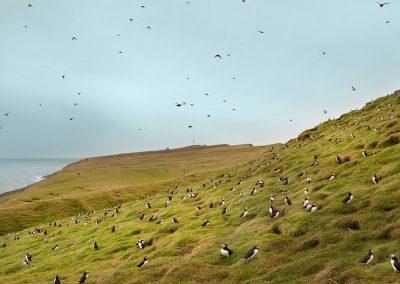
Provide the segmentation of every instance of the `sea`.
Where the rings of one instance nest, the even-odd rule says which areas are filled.
[[[60,170],[69,164],[74,162],[76,160],[68,159],[4,159],[0,158],[0,194],[22,188],[42,180],[48,175]]]

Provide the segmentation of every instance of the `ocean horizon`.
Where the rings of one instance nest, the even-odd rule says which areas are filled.
[[[60,170],[69,164],[77,160],[78,159],[42,159],[0,158],[0,194],[23,188],[32,184],[39,182],[49,175]]]

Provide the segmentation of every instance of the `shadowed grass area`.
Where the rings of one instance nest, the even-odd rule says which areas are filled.
[[[186,175],[179,188],[175,188],[175,183],[138,188],[127,186],[132,195],[128,202],[123,203],[117,214],[112,202],[92,214],[82,214],[57,221],[60,227],[43,223],[3,238],[8,247],[0,248],[0,281],[6,283],[48,283],[58,274],[65,283],[76,283],[84,270],[91,272],[88,283],[217,282],[300,283],[396,283],[400,281],[400,274],[394,274],[390,264],[389,253],[400,253],[400,150],[395,138],[400,131],[397,125],[400,113],[400,92],[367,104],[362,110],[351,112],[306,131],[284,145],[264,148],[256,157],[239,164],[230,160],[230,167],[211,167],[192,179]],[[99,195],[111,200],[113,191],[101,188],[138,180],[136,178],[114,175],[116,165],[111,163],[108,169],[102,167],[101,159],[92,159],[92,165],[86,169],[94,175],[97,170],[106,177],[93,186]],[[305,211],[302,206],[305,197],[304,188],[308,188],[310,201],[318,206],[318,211],[311,213]],[[370,249],[374,249],[374,259],[368,266],[361,266],[358,262]],[[276,197],[273,206],[281,213],[278,218],[272,219],[268,212],[271,193]],[[242,258],[253,245],[260,245],[260,253],[250,261]],[[227,259],[218,254],[221,243],[227,243],[234,254]],[[34,256],[29,266],[23,266],[22,262],[26,250]],[[70,206],[86,212],[90,207],[80,199],[78,203]],[[135,244],[140,238],[152,243],[141,251]],[[250,196],[257,181],[263,179],[266,186]],[[140,271],[136,266],[146,255],[150,263]],[[63,179],[66,183],[77,169],[67,168]],[[29,235],[36,227],[46,229],[48,234]],[[349,191],[355,198],[348,204],[341,203]],[[39,209],[38,218],[51,210],[51,205]],[[239,217],[246,206],[250,210],[246,218]],[[291,206],[284,202],[285,194],[294,202]],[[212,222],[207,228],[200,226],[207,218]],[[380,179],[378,185],[371,182],[374,174]],[[174,198],[170,205],[164,206],[169,195]],[[100,248],[96,252],[91,245],[96,240]],[[283,184],[278,177],[288,177],[288,184]],[[56,180],[45,181],[58,188]],[[47,206],[45,202],[34,201],[35,205]],[[191,188],[195,194],[190,197],[186,188]],[[149,223],[148,218],[154,214],[156,220]],[[85,185],[90,191],[91,183],[89,178]],[[228,210],[226,215],[221,214],[224,205]],[[50,249],[57,244],[60,248],[54,252]],[[363,148],[369,153],[367,157],[362,156]],[[173,224],[172,217],[176,217],[180,223]],[[119,195],[129,198],[121,189]],[[146,208],[146,202],[151,202],[151,209]],[[38,193],[29,192],[30,199]],[[218,206],[223,197],[226,204]],[[341,158],[340,164],[336,160],[336,154]],[[139,221],[142,212],[146,217]],[[110,232],[114,224],[116,232]],[[76,166],[84,167],[83,161]],[[313,155],[318,155],[316,164]],[[155,224],[162,219],[164,224]],[[135,190],[142,190],[135,196]],[[334,174],[336,178],[328,180]],[[119,157],[114,157],[117,164]]]

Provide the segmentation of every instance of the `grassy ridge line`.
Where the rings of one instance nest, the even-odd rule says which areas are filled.
[[[47,179],[22,191],[10,193],[0,198],[0,233],[20,230],[40,223],[75,215],[79,212],[98,209],[122,203],[143,196],[145,192],[154,193],[166,190],[178,184],[190,184],[218,171],[229,167],[234,163],[243,163],[263,153],[269,147],[253,147],[249,145],[230,146],[226,145],[217,145],[215,146],[194,146],[177,149],[117,155],[84,159],[67,166],[62,170],[52,175]]]

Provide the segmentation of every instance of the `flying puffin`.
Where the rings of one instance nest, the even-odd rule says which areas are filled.
[[[248,251],[248,252],[244,258],[248,260],[252,259],[259,251],[259,246],[257,245],[253,247]]]
[[[202,227],[206,227],[206,226],[210,225],[210,220],[206,220],[202,225]]]
[[[350,202],[353,198],[353,196],[351,192],[349,192],[347,196],[346,196],[342,202],[342,203],[346,204],[350,203]]]
[[[373,249],[369,250],[368,254],[361,259],[360,262],[361,264],[366,265],[370,262],[371,262],[374,256],[373,255],[373,250],[371,250]]]
[[[292,205],[292,203],[288,196],[286,194],[285,197],[285,201],[287,205]]]
[[[248,210],[247,206],[243,212],[242,212],[240,216],[241,218],[245,218],[248,214]]]
[[[79,281],[79,284],[85,284],[87,279],[87,276],[88,272],[84,272],[82,276]]]
[[[229,249],[227,245],[226,244],[222,244],[221,247],[220,251],[221,255],[227,258],[234,253],[233,252],[233,251]]]
[[[143,261],[136,266],[141,269],[145,267],[148,263],[148,258],[146,257],[144,257]]]

